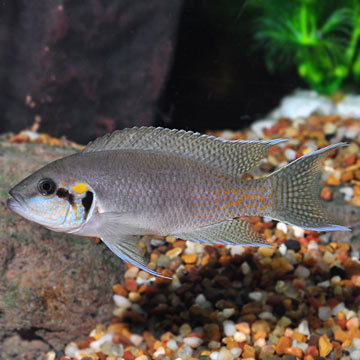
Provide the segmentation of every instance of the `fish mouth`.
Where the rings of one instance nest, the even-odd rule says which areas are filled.
[[[24,201],[23,197],[19,194],[14,192],[12,188],[9,192],[9,194],[13,197],[8,199],[7,200],[7,207],[12,211],[20,215],[23,215],[24,211],[23,207]]]

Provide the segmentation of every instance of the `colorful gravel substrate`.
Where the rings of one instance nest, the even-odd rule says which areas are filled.
[[[321,233],[304,230],[268,219],[252,218],[253,226],[275,247],[271,248],[252,248],[210,245],[188,242],[170,237],[150,240],[150,266],[165,275],[174,276],[172,280],[153,277],[135,267],[129,267],[125,275],[124,285],[113,285],[114,315],[112,324],[97,325],[83,342],[67,344],[62,359],[104,360],[195,359],[230,360],[237,359],[300,359],[309,360],[342,359],[360,360],[360,268],[358,247],[352,245],[358,241],[351,232],[335,233]],[[290,140],[272,148],[268,157],[259,168],[268,173],[303,155],[332,143],[344,141],[350,144],[338,153],[334,152],[325,162],[324,185],[320,196],[331,205],[334,193],[339,190],[345,201],[360,208],[360,123],[352,119],[342,119],[337,116],[322,117],[312,116],[306,120],[293,121],[288,119],[281,119],[269,129],[263,130],[267,139],[286,138]],[[233,139],[254,138],[250,132],[220,132],[215,135]],[[57,357],[54,352],[49,352],[46,359],[53,360]]]

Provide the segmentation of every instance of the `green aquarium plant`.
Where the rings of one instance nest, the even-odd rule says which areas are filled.
[[[256,9],[258,13],[256,23],[255,38],[260,46],[265,48],[266,54],[266,63],[269,70],[288,65],[296,65],[299,75],[315,90],[324,94],[330,94],[339,89],[346,79],[360,82],[360,0],[293,0],[289,1],[277,0],[249,0],[248,4]]]

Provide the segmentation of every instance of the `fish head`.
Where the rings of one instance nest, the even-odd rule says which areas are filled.
[[[52,166],[45,166],[45,167],[33,173],[11,189],[8,193],[13,197],[7,200],[7,206],[12,211],[31,221],[35,222],[55,231],[62,232],[74,232],[79,230],[90,218],[94,209],[95,203],[95,193],[90,186],[83,181],[67,175],[64,171]]]

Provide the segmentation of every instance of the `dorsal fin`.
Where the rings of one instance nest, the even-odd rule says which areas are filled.
[[[83,152],[90,152],[114,150],[139,150],[163,152],[177,154],[203,162],[219,169],[227,174],[236,176],[246,172],[255,166],[262,158],[266,156],[269,148],[274,145],[286,139],[266,140],[225,140],[212,136],[204,135],[190,131],[150,127],[145,127],[137,128],[135,127],[122,130],[118,130],[97,139],[87,145]]]

